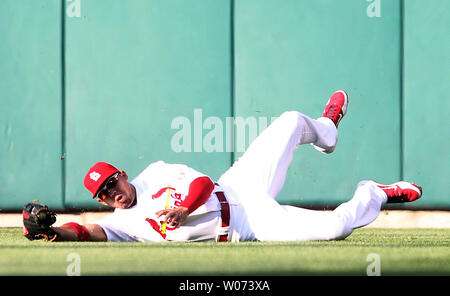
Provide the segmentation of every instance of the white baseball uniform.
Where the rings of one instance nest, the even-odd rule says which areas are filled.
[[[174,229],[164,226],[155,215],[157,211],[178,206],[188,193],[189,184],[195,179],[204,175],[184,165],[176,164],[169,164],[159,161],[149,165],[137,178],[130,182],[136,187],[137,204],[130,209],[116,209],[115,212],[97,223],[105,230],[108,241],[218,241],[219,236],[226,234],[227,240],[232,242],[253,240],[266,241],[295,241],[326,240],[346,238],[354,229],[368,224],[377,218],[382,205],[388,200],[384,191],[370,181],[358,184],[352,200],[342,204],[333,211],[317,211],[279,204],[275,199],[284,184],[288,167],[291,163],[294,151],[302,144],[312,144],[314,148],[323,153],[331,153],[335,148],[338,134],[334,123],[328,118],[313,119],[299,112],[291,111],[282,114],[254,140],[243,156],[238,159],[229,170],[220,177],[212,194],[204,204],[195,210],[179,228]],[[229,226],[225,227],[221,224],[221,205],[215,193],[219,191],[224,191],[230,210]]]

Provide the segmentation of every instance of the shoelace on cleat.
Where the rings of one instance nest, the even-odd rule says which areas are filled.
[[[330,106],[326,114],[326,117],[336,120],[338,115],[337,108],[338,110],[338,106],[337,105],[334,105]]]

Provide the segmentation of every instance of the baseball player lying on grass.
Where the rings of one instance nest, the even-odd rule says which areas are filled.
[[[282,187],[295,150],[302,144],[311,144],[322,153],[332,153],[336,145],[338,136],[337,128],[340,121],[347,111],[348,97],[345,91],[340,90],[333,94],[326,105],[322,117],[314,119],[295,111],[285,112],[258,136],[239,160],[215,182],[207,176],[184,165],[167,163],[160,161],[151,164],[130,183],[127,173],[101,161],[90,168],[84,179],[84,185],[98,202],[115,208],[114,212],[94,224],[80,225],[76,223],[68,223],[58,227],[50,227],[56,221],[55,214],[44,205],[32,203],[26,205],[23,212],[24,224],[24,235],[31,240],[42,238],[49,241],[149,241],[153,242],[178,241],[299,241],[344,239],[355,229],[367,225],[376,219],[382,206],[387,203],[412,202],[422,195],[421,187],[409,182],[399,182],[389,185],[382,185],[372,181],[361,181],[358,185],[352,199],[340,205],[333,211],[317,211],[279,204],[275,199]]]

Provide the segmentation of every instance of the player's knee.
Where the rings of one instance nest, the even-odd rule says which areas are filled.
[[[295,129],[296,128],[300,128],[304,123],[303,115],[300,112],[296,111],[286,111],[282,113],[279,118],[288,126],[290,126]]]
[[[300,112],[296,111],[284,111],[280,116],[280,118],[283,118],[285,120],[292,120],[294,123],[302,114]]]

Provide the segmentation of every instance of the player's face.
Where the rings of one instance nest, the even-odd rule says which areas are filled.
[[[97,197],[97,201],[105,205],[112,206],[110,207],[125,209],[130,207],[135,204],[136,196],[135,188],[132,184],[128,183],[128,176],[124,171],[120,171],[118,175],[110,180],[106,190],[105,190]]]

